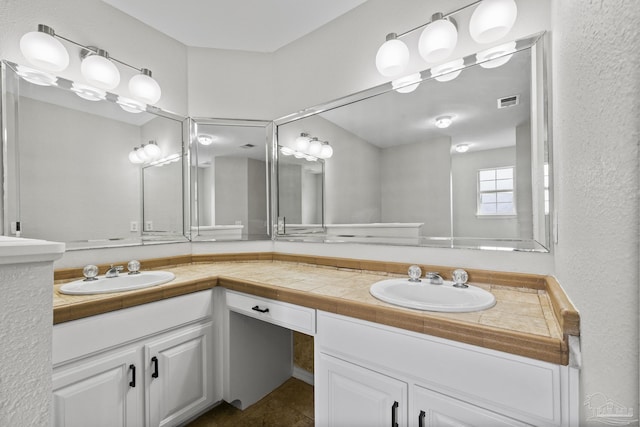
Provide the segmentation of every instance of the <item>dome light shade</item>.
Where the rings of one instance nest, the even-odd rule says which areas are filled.
[[[478,43],[490,43],[498,40],[503,37],[510,31],[514,24],[517,17],[517,7],[514,0],[483,0],[474,11],[469,23],[469,29],[471,37]]]
[[[138,151],[141,149],[137,147],[130,152],[128,157],[130,162],[134,164],[141,164],[145,162],[139,158],[141,157],[138,157]]]
[[[307,133],[302,133],[297,137],[295,141],[295,149],[298,151],[302,152],[306,152],[309,148],[311,139]]]
[[[442,129],[447,128],[452,124],[453,118],[454,117],[448,116],[442,116],[435,119],[435,126]]]
[[[81,67],[81,72],[85,79],[92,85],[102,89],[109,90],[113,89],[118,86],[120,79],[120,74],[117,67],[108,58],[108,53],[98,48],[96,53],[91,52],[82,60]]]
[[[461,58],[456,60],[440,65],[431,69],[431,75],[436,80],[440,82],[445,82],[453,80],[459,76],[464,66],[464,59]]]
[[[133,97],[147,104],[156,104],[159,100],[161,96],[161,89],[156,80],[152,78],[151,71],[143,68],[141,73],[136,75],[130,79],[128,86],[131,94]]]
[[[442,14],[438,13],[433,15],[432,22],[427,25],[423,31],[420,37],[418,46],[420,54],[424,60],[431,63],[441,61],[450,56],[457,44],[458,34],[456,27],[452,21],[442,18]]]
[[[322,145],[321,150],[319,156],[322,159],[327,159],[333,156],[333,148],[328,144],[330,143],[326,142]]]
[[[379,73],[386,77],[392,77],[401,74],[406,67],[409,61],[409,50],[405,43],[397,39],[397,36],[394,32],[387,35],[386,40],[379,49],[376,55],[376,66]]]
[[[322,147],[322,142],[320,142],[317,138],[313,138],[310,143],[309,146],[308,152],[311,156],[315,156],[317,157],[321,151]]]
[[[39,25],[37,31],[27,33],[22,36],[20,40],[20,49],[24,57],[33,65],[37,67],[48,71],[57,72],[66,69],[69,63],[69,55],[66,49],[59,40],[54,38],[54,31],[50,27],[43,25]]]
[[[412,92],[417,89],[421,81],[421,73],[413,73],[415,74],[408,75],[395,80],[392,82],[392,86],[395,91],[399,93],[408,93]]]
[[[144,151],[146,155],[151,159],[149,160],[157,160],[161,158],[162,156],[162,152],[160,148],[156,143],[155,141],[149,141],[149,143],[145,145],[144,146]]]
[[[494,47],[478,53],[475,58],[479,63],[481,67],[489,69],[492,68],[496,68],[505,64],[510,60],[516,47],[516,42],[510,42],[505,44]]]

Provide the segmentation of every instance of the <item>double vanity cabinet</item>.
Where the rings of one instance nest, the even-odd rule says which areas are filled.
[[[54,426],[95,426],[181,426],[223,399],[243,410],[266,395],[293,375],[292,330],[314,336],[315,425],[322,426],[556,426],[577,426],[577,368],[498,350],[485,335],[486,346],[469,344],[404,328],[365,319],[357,311],[381,312],[390,309],[397,320],[410,323],[415,317],[401,318],[404,312],[380,302],[351,305],[353,316],[338,308],[341,302],[333,296],[309,293],[310,283],[303,278],[293,280],[287,264],[268,263],[283,270],[283,288],[276,286],[277,278],[265,279],[272,271],[265,271],[265,262],[243,263],[242,272],[217,271],[213,263],[207,281],[209,288],[196,291],[198,279],[191,277],[180,283],[190,266],[169,267],[176,275],[176,283],[162,285],[164,296],[159,300],[113,311],[65,321],[54,325],[53,348]],[[192,289],[184,294],[167,298],[172,286],[184,287]],[[329,269],[308,268],[308,272],[330,277]],[[262,270],[265,283],[256,281]],[[451,326],[460,325],[453,315]],[[204,272],[203,265],[192,264]],[[138,298],[146,292],[135,292]]]

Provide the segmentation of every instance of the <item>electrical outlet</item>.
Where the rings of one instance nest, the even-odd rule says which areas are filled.
[[[130,231],[133,232],[138,232],[139,230],[139,225],[137,221],[131,221],[130,224]]]
[[[153,222],[151,221],[145,221],[144,224],[144,231],[152,231],[153,229]]]
[[[284,234],[285,232],[285,218],[283,217],[278,217],[277,220],[277,233],[280,234]]]

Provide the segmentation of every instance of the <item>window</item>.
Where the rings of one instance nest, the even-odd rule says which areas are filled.
[[[484,169],[478,171],[478,191],[477,216],[511,216],[516,215],[515,202],[514,167],[502,167],[504,168]]]

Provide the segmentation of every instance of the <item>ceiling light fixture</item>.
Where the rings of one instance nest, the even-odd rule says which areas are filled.
[[[459,153],[464,153],[468,151],[470,147],[469,146],[468,144],[457,144],[455,147],[455,151]]]
[[[205,134],[199,134],[197,137],[198,142],[202,145],[207,146],[211,145],[214,141],[216,139],[213,135]]]
[[[86,81],[93,87],[105,90],[112,90],[120,84],[120,73],[114,62],[135,70],[140,73],[131,78],[128,86],[132,96],[138,101],[147,104],[156,104],[161,96],[161,89],[156,80],[152,78],[152,72],[145,68],[138,68],[110,56],[105,50],[92,46],[86,46],[59,35],[49,26],[39,24],[37,31],[30,32],[23,35],[20,41],[20,50],[29,63],[38,68],[52,72],[61,72],[69,66],[69,53],[58,38],[81,48],[80,55],[82,59],[81,66],[81,72]],[[85,92],[77,91],[76,93],[80,96]]]
[[[458,39],[458,28],[453,16],[468,8],[477,6],[469,22],[469,32],[477,43],[489,43],[504,37],[511,29],[515,23],[517,15],[517,8],[515,0],[479,0],[446,14],[439,12],[432,15],[432,20],[422,25],[400,34],[392,33],[388,34],[385,42],[379,49],[376,56],[376,66],[380,74],[386,77],[394,77],[402,74],[409,62],[410,56],[408,48],[401,38],[420,29],[423,29],[419,39],[418,46],[419,53],[426,62],[437,63],[446,59],[454,52]]]
[[[452,116],[441,116],[435,119],[435,126],[442,129],[447,128],[452,124],[453,118]]]

